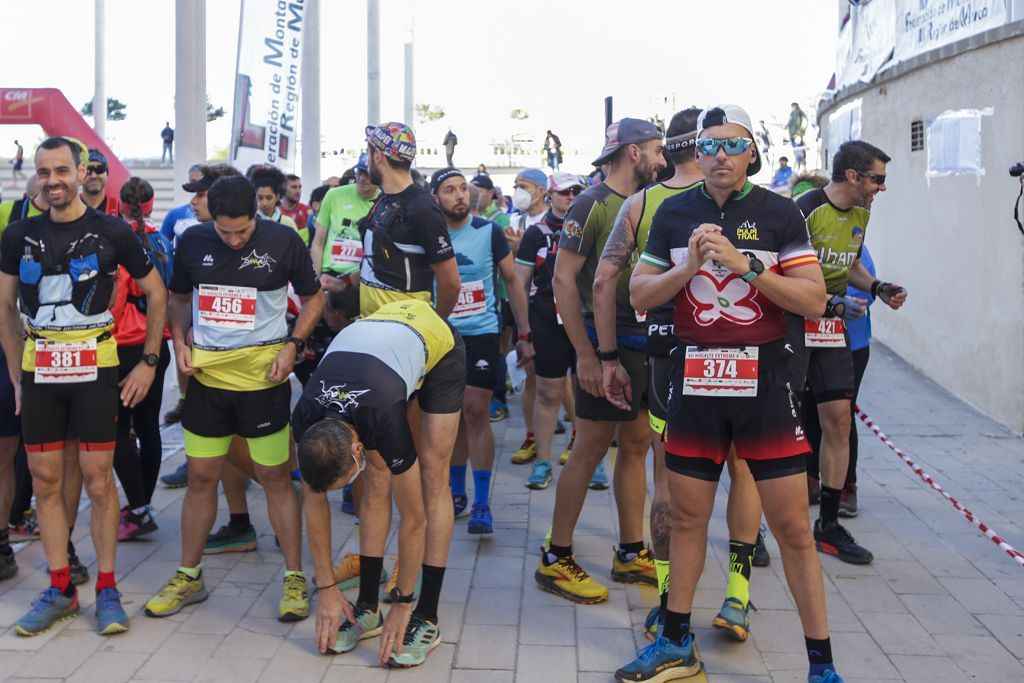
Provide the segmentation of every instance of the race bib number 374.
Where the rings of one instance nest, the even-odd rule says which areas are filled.
[[[712,348],[708,349],[691,346],[687,348],[684,364],[684,395],[715,397],[756,397],[758,381],[758,347],[734,348]]]
[[[255,326],[257,295],[257,288],[200,284],[199,289],[198,312],[200,325],[216,328],[249,330],[253,330]]]

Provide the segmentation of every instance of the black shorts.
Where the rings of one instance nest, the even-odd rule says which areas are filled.
[[[793,351],[790,373],[790,382],[796,393],[802,393],[806,389],[812,393],[819,404],[836,400],[851,400],[853,395],[854,379],[852,351],[850,349],[848,332],[846,336],[846,346],[841,348],[806,347],[804,332],[804,319],[787,314],[787,342]]]
[[[452,328],[455,344],[454,348],[440,360],[436,366],[427,374],[421,386],[413,395],[418,401],[420,409],[425,413],[438,414],[458,413],[462,410],[464,391],[466,384],[466,345],[461,335]],[[493,380],[491,385],[484,388],[494,388]]]
[[[62,450],[66,438],[79,437],[81,451],[105,451],[114,449],[120,390],[118,386],[119,367],[99,368],[96,381],[61,384],[35,384],[35,373],[25,372],[22,377],[22,404],[21,427],[27,452]],[[79,427],[71,435],[71,424]]]
[[[506,299],[501,299],[501,318],[502,330],[511,329],[515,330],[516,326],[514,316],[509,301]]]
[[[213,438],[235,435],[252,439],[273,435],[289,425],[291,389],[289,381],[263,390],[236,391],[206,386],[193,377],[189,381],[185,397],[182,415],[182,428],[198,436]]]
[[[805,454],[810,450],[798,416],[795,399],[789,384],[789,353],[780,342],[760,347],[757,397],[715,397],[683,395],[683,347],[673,354],[673,365],[670,371],[671,390],[666,431],[666,465],[674,472],[702,479],[717,481],[732,444],[738,457],[746,461],[758,480],[798,473],[805,470]]]
[[[6,357],[0,347],[0,437],[21,436],[21,420],[15,413],[16,408],[14,388],[7,370]]]
[[[674,324],[670,321],[657,321],[652,319],[649,313],[646,347],[646,352],[649,357],[660,358],[668,358],[676,346],[677,340],[674,334]]]
[[[641,410],[646,410],[648,401],[646,396],[647,378],[644,352],[638,349],[631,349],[620,346],[618,350],[620,362],[630,377],[632,397],[628,411],[617,408],[604,398],[598,398],[581,389],[574,366],[572,376],[577,416],[589,420],[604,422],[621,422],[634,420]]]
[[[470,335],[464,336],[463,340],[465,345],[466,385],[493,392],[497,380],[500,350],[500,336],[496,334]]]
[[[670,374],[673,362],[670,358],[648,355],[647,360],[648,381],[647,386],[647,394],[649,418],[652,430],[659,435],[664,435],[668,414],[668,405],[670,381]]]
[[[575,351],[562,325],[558,325],[557,318],[552,310],[550,316],[532,306],[530,306],[530,325],[535,353],[533,361],[535,373],[538,377],[554,379],[563,378],[575,367],[576,356]]]

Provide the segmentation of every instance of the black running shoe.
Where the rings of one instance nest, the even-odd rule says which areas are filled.
[[[838,522],[825,524],[820,519],[815,522],[813,534],[819,551],[836,557],[842,561],[854,564],[870,564],[873,560],[873,554],[869,551],[856,543],[852,535]]]
[[[759,531],[757,537],[754,547],[752,558],[752,566],[765,567],[770,564],[771,558],[766,547],[763,533]]]
[[[80,585],[86,583],[90,580],[90,576],[87,567],[81,562],[72,546],[70,546],[68,556],[69,566],[71,577],[71,583],[74,585]]]
[[[175,406],[170,410],[164,414],[163,419],[165,424],[170,425],[178,423],[181,420],[184,406],[184,398],[179,398]]]

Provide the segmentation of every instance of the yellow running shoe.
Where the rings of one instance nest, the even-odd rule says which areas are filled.
[[[283,594],[279,604],[279,621],[286,622],[299,621],[305,619],[309,614],[310,602],[307,585],[307,581],[303,575],[293,574],[284,576],[283,585]]]
[[[559,464],[564,466],[570,456],[572,448],[574,444],[574,437],[572,437],[566,447],[566,448],[559,458]]]
[[[608,589],[594,579],[576,563],[573,556],[567,556],[548,566],[541,560],[535,573],[535,580],[542,589],[560,596],[577,603],[590,604],[601,602],[607,599],[609,595]]]
[[[627,562],[621,560],[618,551],[613,552],[613,560],[611,576],[614,581],[625,583],[641,583],[658,586],[653,554],[646,548]]]
[[[194,579],[179,571],[172,576],[158,594],[149,599],[145,606],[145,611],[148,616],[157,617],[163,617],[175,614],[188,605],[206,600],[208,596],[202,576]]]
[[[356,553],[347,553],[339,564],[333,568],[337,588],[342,591],[354,588],[358,588],[360,584],[360,556]],[[386,582],[388,578],[388,573],[384,568],[381,571],[380,583],[382,584]]]
[[[512,464],[526,464],[533,460],[536,456],[536,441],[532,438],[526,438],[520,447],[511,457]]]

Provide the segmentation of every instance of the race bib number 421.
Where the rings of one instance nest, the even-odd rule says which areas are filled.
[[[846,348],[845,325],[841,318],[829,318],[818,320],[805,320],[805,346],[813,348]]]
[[[35,383],[74,383],[94,381],[98,378],[97,361],[97,343],[95,339],[77,342],[64,342],[42,339],[37,339],[35,346]]]
[[[734,348],[703,348],[691,346],[687,348],[684,364],[684,395],[715,397],[756,397],[758,381],[758,347]]]
[[[249,330],[253,330],[255,326],[257,295],[257,288],[200,284],[199,289],[198,312],[200,325],[216,328]]]

